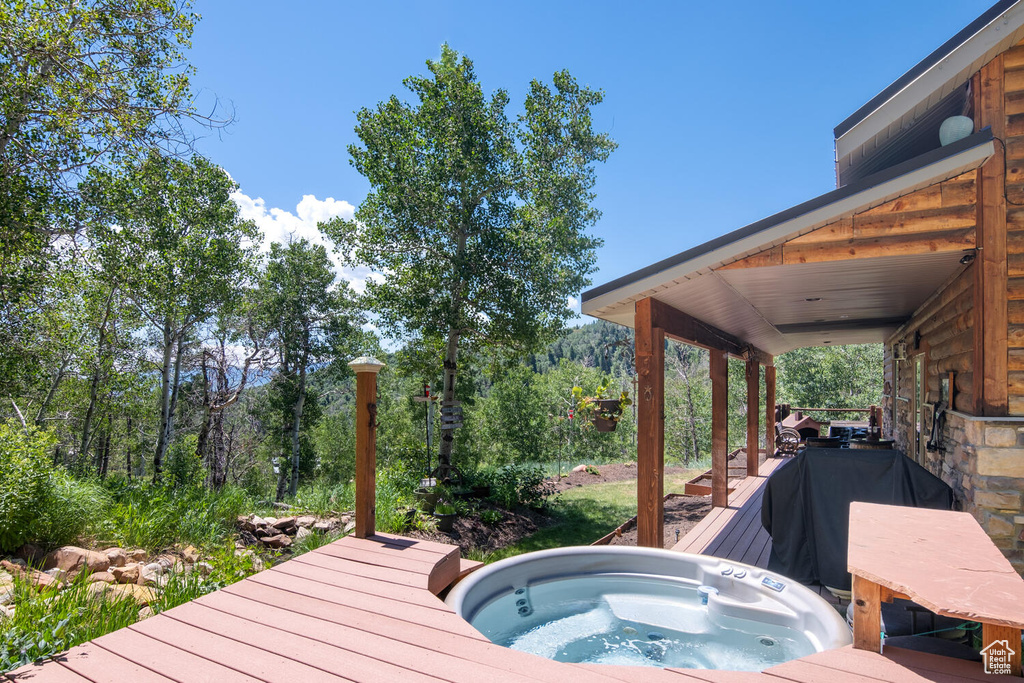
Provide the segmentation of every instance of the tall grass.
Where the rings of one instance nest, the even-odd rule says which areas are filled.
[[[121,479],[112,481],[106,485],[113,501],[100,529],[104,538],[126,546],[155,550],[167,547],[175,543],[185,543],[201,547],[217,545],[232,535],[237,516],[247,511],[251,504],[242,490],[228,485],[217,493],[198,487],[185,487],[173,488],[169,486]]]

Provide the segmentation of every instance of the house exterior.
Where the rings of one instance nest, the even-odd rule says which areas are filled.
[[[583,313],[636,328],[641,429],[663,428],[657,373],[659,340],[665,336],[712,348],[712,376],[728,355],[748,361],[748,389],[756,394],[761,366],[774,403],[774,355],[807,345],[885,343],[883,435],[950,485],[962,510],[971,512],[1018,571],[1024,573],[1024,0],[999,2],[835,128],[836,190],[583,293]],[[663,439],[641,433],[637,463],[654,478],[663,464]],[[953,116],[968,116],[974,124],[961,139],[941,145],[938,129]],[[753,399],[754,424],[747,431],[756,435],[759,408]],[[652,540],[658,503],[650,502]],[[651,497],[660,491],[653,478],[647,486]],[[771,427],[773,405],[763,414]],[[641,481],[641,518],[645,483]]]

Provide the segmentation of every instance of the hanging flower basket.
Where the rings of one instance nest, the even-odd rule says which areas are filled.
[[[573,396],[578,402],[580,413],[589,417],[592,424],[598,432],[614,432],[625,408],[633,403],[625,390],[618,398],[610,398],[607,394],[607,384],[601,384],[594,396],[582,397],[582,390],[578,387],[574,387]]]
[[[616,429],[619,417],[621,417],[622,411],[621,403],[620,399],[602,399],[596,401],[596,407],[591,418],[592,423],[598,432],[612,432]]]

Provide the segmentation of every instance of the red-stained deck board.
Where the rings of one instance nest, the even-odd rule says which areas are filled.
[[[376,566],[384,566],[405,571],[427,577],[434,568],[434,563],[420,559],[411,558],[399,555],[394,556],[361,548],[354,548],[331,544],[312,551],[317,554],[337,557],[352,562]]]
[[[348,590],[343,587],[327,585],[283,573],[270,574],[265,572],[250,578],[249,582],[272,586],[300,595],[311,595],[326,601],[359,609],[395,617],[407,621],[433,626],[440,629],[467,630],[472,628],[466,622],[449,610],[441,611],[397,600],[381,595],[375,596]],[[235,586],[231,586],[224,590],[231,590]]]
[[[397,640],[425,649],[445,654],[449,653],[465,660],[482,664],[505,671],[521,673],[535,680],[553,683],[566,683],[573,680],[599,680],[595,677],[580,679],[570,665],[556,663],[524,653],[496,646],[469,626],[469,634],[455,633],[433,627],[405,622],[395,618],[336,605],[307,596],[293,596],[293,599],[279,600],[280,592],[265,586],[235,584],[227,589],[200,599],[206,602],[237,587],[242,590],[231,592],[252,600],[261,605],[279,605],[278,609],[295,612],[363,631],[368,639],[375,637]]]
[[[288,658],[274,651],[236,641],[221,635],[180,622],[170,616],[171,611],[128,627],[155,639],[203,658],[219,662],[228,667],[266,681],[302,681],[306,683],[337,683],[344,680],[353,680],[340,675],[336,675]]]
[[[368,682],[383,680],[400,680],[412,683],[437,683],[441,678],[401,667],[385,659],[375,658],[359,651],[359,640],[345,648],[319,639],[297,634],[284,629],[251,620],[221,611],[193,602],[166,613],[178,621],[247,645],[253,645],[327,672],[335,673],[353,681]]]
[[[165,682],[173,679],[161,675],[120,656],[103,649],[92,643],[86,643],[57,658],[60,667],[64,667],[92,681],[129,681],[143,683],[156,683]]]
[[[443,679],[471,683],[496,680],[525,681],[534,679],[489,665],[460,658],[456,652],[428,649],[406,643],[394,637],[399,634],[376,634],[356,629],[346,624],[323,620],[299,613],[256,603],[237,596],[223,595],[204,598],[201,605],[208,610],[222,612],[251,623],[267,626],[315,640],[334,643],[339,647],[356,650],[381,662],[379,676],[389,674],[385,667],[401,669],[389,675],[388,681],[423,680],[415,672]]]
[[[11,672],[0,679],[5,683],[12,681],[19,683],[89,683],[89,679],[63,667],[58,662],[48,661],[41,664],[31,664]]]
[[[839,671],[855,672],[861,681],[866,676],[880,680],[887,681],[921,680],[921,675],[935,681],[994,680],[991,676],[986,676],[980,666],[974,662],[927,654],[900,648],[886,647],[883,655],[849,647],[814,654],[804,658],[800,661]],[[768,669],[768,673],[775,673],[785,665]]]
[[[422,575],[388,567],[363,564],[327,554],[307,553],[289,560],[289,562],[307,564],[331,570],[344,575],[364,576],[396,584],[414,587],[421,590],[424,585],[424,580]],[[347,579],[343,576],[339,576],[337,583],[341,585]]]
[[[343,574],[327,569],[308,564],[288,561],[276,566],[267,574],[276,573],[291,575],[329,585],[336,586],[340,583],[350,590],[374,596],[385,595],[390,598],[434,609],[450,611],[437,597],[422,589],[385,582],[361,576]]]
[[[159,641],[131,629],[124,628],[92,641],[94,645],[120,656],[146,668],[160,673],[183,683],[248,683],[260,681],[258,679],[226,667],[214,661],[202,658]]]

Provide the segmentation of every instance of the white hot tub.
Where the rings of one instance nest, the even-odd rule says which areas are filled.
[[[688,668],[706,668],[754,671],[820,651],[844,646],[852,642],[850,629],[835,609],[813,591],[786,578],[758,568],[712,557],[645,548],[584,546],[541,551],[513,557],[477,570],[455,587],[445,602],[492,642],[559,661]]]

